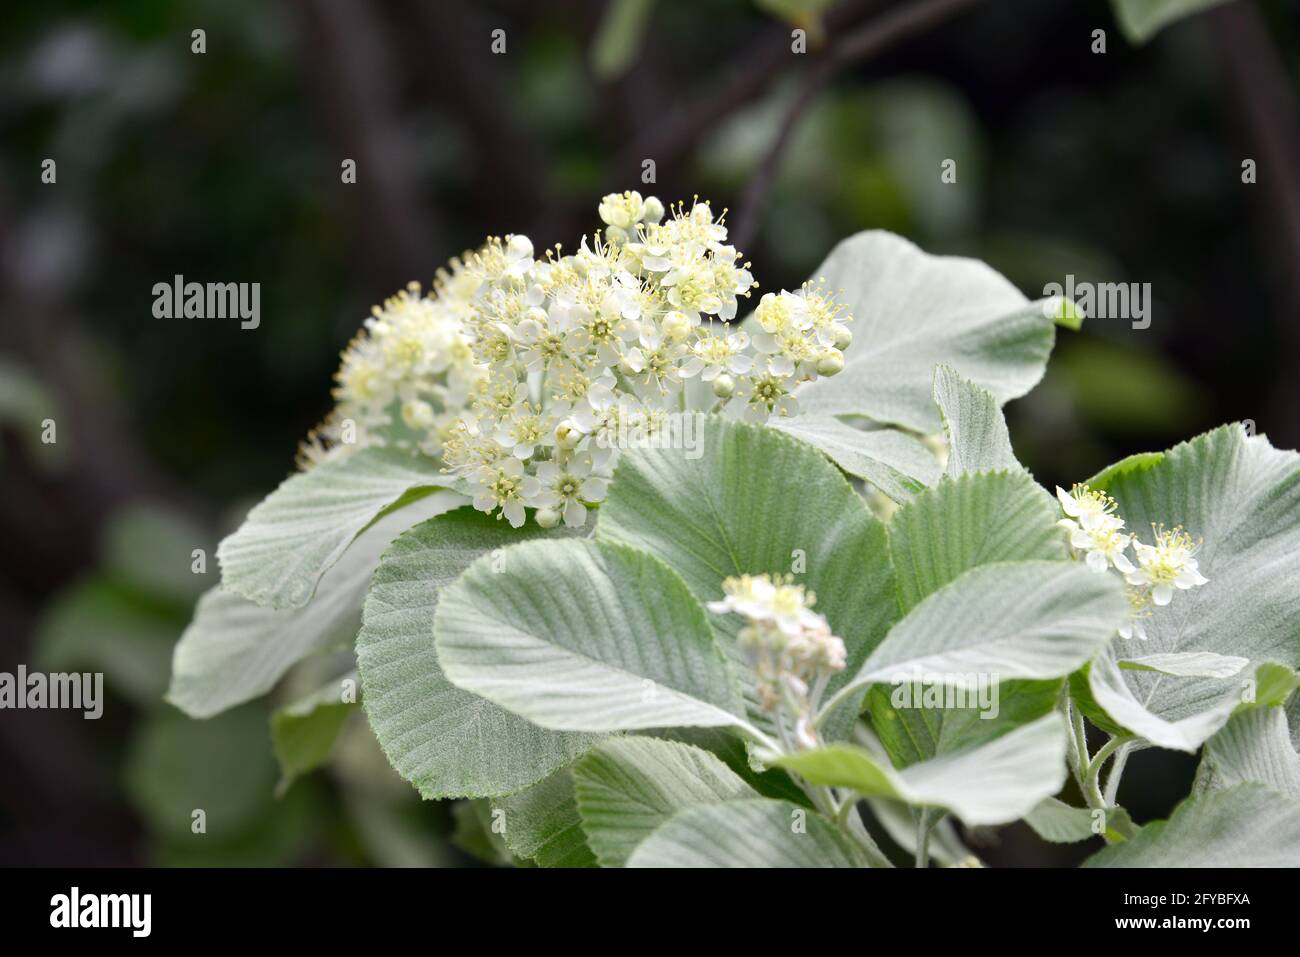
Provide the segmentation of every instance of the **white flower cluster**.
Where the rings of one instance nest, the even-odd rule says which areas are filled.
[[[819,285],[761,297],[753,336],[729,324],[757,284],[707,201],[665,209],[658,199],[627,192],[603,197],[598,211],[607,228],[568,256],[555,249],[538,258],[527,236],[490,237],[482,248],[451,263],[426,296],[415,286],[379,308],[344,354],[336,391],[339,406],[303,446],[306,464],[365,445],[398,444],[440,457],[445,471],[464,483],[478,508],[521,526],[530,507],[543,527],[584,524],[588,505],[599,502],[621,435],[655,436],[671,414],[694,407],[761,420],[796,412],[795,387],[842,370],[851,319]],[[696,377],[709,387],[688,403],[687,382]]]
[[[1111,496],[1077,483],[1068,494],[1058,486],[1056,493],[1066,517],[1057,523],[1069,531],[1069,542],[1077,557],[1082,557],[1092,569],[1103,573],[1112,566],[1125,577],[1132,614],[1131,620],[1120,629],[1121,637],[1146,639],[1144,619],[1149,616],[1151,606],[1167,606],[1177,590],[1186,590],[1206,584],[1208,580],[1200,572],[1195,555],[1199,547],[1182,528],[1169,529],[1153,525],[1154,545],[1144,543],[1124,531],[1125,522],[1116,512],[1117,504]],[[1125,551],[1131,543],[1136,561],[1129,558]]]
[[[708,603],[709,610],[718,613],[736,613],[747,621],[736,636],[738,645],[756,675],[759,700],[764,709],[773,713],[780,737],[787,749],[815,747],[817,739],[812,720],[829,680],[846,666],[846,651],[842,640],[834,635],[825,617],[811,610],[816,596],[788,579],[773,580],[769,575],[751,576],[730,577],[723,581],[724,599]]]

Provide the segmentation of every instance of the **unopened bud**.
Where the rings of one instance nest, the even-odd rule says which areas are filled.
[[[421,400],[410,400],[402,404],[401,412],[403,420],[408,427],[414,430],[427,430],[434,424],[435,414],[431,405]]]
[[[609,225],[605,231],[605,237],[607,242],[613,245],[625,243],[629,238],[628,232],[624,229],[618,226]]]
[[[535,519],[538,525],[545,529],[550,529],[556,527],[559,523],[561,515],[555,508],[546,507],[536,510]]]
[[[838,349],[831,349],[820,357],[817,361],[816,370],[819,375],[828,377],[836,375],[844,369],[844,356]]]
[[[665,212],[665,209],[661,201],[655,196],[648,196],[644,202],[644,207],[643,220],[649,223],[656,224],[661,221]]]
[[[575,448],[586,435],[576,427],[573,422],[566,420],[557,425],[554,431],[554,436],[558,447],[567,450]]]
[[[715,396],[721,399],[729,398],[733,394],[735,387],[735,383],[731,376],[725,374],[721,374],[712,381],[712,390]]]
[[[835,332],[833,344],[835,348],[842,351],[848,348],[852,341],[853,337],[852,332],[848,329],[841,326]]]
[[[691,326],[688,317],[680,311],[671,311],[663,318],[662,328],[665,335],[672,340],[682,340],[689,334]]]

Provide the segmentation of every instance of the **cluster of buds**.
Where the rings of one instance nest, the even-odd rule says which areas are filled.
[[[768,575],[730,577],[723,581],[724,598],[708,604],[710,612],[739,614],[746,622],[737,635],[737,644],[756,676],[759,704],[773,716],[782,744],[788,750],[815,747],[818,743],[813,720],[829,680],[846,666],[844,642],[833,634],[826,618],[812,610],[816,596],[787,577],[774,580]]]
[[[1101,574],[1113,567],[1124,576],[1131,610],[1130,620],[1119,630],[1123,638],[1147,638],[1144,622],[1150,615],[1152,606],[1167,606],[1177,590],[1186,590],[1206,584],[1208,580],[1201,573],[1195,556],[1200,546],[1181,528],[1167,529],[1162,525],[1152,525],[1153,544],[1144,543],[1125,531],[1125,522],[1117,513],[1117,504],[1112,496],[1077,483],[1069,493],[1058,487],[1057,497],[1066,516],[1058,524],[1067,529],[1073,553]],[[1131,544],[1135,561],[1125,553]]]
[[[558,246],[539,257],[527,236],[494,237],[441,272],[427,296],[414,286],[379,308],[344,354],[336,391],[338,407],[303,447],[305,465],[367,445],[398,445],[434,455],[473,498],[475,506],[520,526],[532,508],[540,525],[583,525],[590,505],[600,502],[622,436],[655,434],[668,414],[690,411],[717,411],[760,422],[797,412],[794,392],[801,384],[842,371],[851,318],[819,284],[761,297],[753,336],[730,323],[757,284],[741,254],[727,242],[727,227],[706,201],[666,208],[658,199],[630,192],[605,196],[598,207],[605,230],[584,239],[575,253],[563,256]],[[687,389],[694,378],[708,388]]]

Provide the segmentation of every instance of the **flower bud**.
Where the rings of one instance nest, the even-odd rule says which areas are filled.
[[[848,348],[851,343],[853,338],[852,333],[848,328],[841,326],[836,330],[833,343],[835,348],[842,351]]]
[[[610,225],[605,229],[605,235],[606,241],[612,245],[617,245],[625,243],[629,238],[628,232],[623,228],[618,226]]]
[[[735,387],[735,383],[731,376],[725,374],[721,374],[712,381],[712,390],[715,396],[721,399],[729,398],[733,394]]]
[[[689,333],[691,326],[688,317],[680,311],[673,311],[666,314],[662,323],[663,332],[669,339],[676,340],[684,339]]]
[[[433,426],[435,417],[434,410],[430,404],[421,400],[411,400],[404,403],[401,408],[402,419],[408,427],[414,430],[427,430]]]
[[[844,356],[838,349],[831,349],[817,359],[816,370],[819,375],[828,377],[836,375],[844,369]]]
[[[514,255],[523,258],[523,257],[532,258],[534,253],[534,247],[529,237],[522,235],[512,235],[509,240],[507,246],[508,250]]]
[[[650,196],[645,199],[644,204],[643,220],[649,223],[656,224],[661,221],[665,213],[665,209],[661,201],[656,196]]]
[[[545,529],[550,529],[556,527],[559,523],[561,517],[558,510],[548,507],[537,509],[535,516],[535,520],[539,526]]]
[[[554,429],[554,435],[558,447],[567,450],[575,448],[586,435],[570,420],[564,420]]]

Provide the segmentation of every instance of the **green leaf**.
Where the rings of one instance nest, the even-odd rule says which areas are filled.
[[[303,609],[264,608],[219,587],[210,590],[199,600],[194,617],[175,648],[167,700],[194,717],[207,717],[268,692],[292,665],[312,654],[339,645],[351,645],[360,624],[360,612],[368,584],[384,549],[410,524],[443,510],[441,496],[430,496],[398,514],[385,516],[364,532],[323,578],[319,594]]]
[[[491,865],[504,866],[511,864],[515,860],[501,833],[495,830],[491,802],[486,799],[473,799],[454,802],[452,808],[453,830],[449,839],[453,845],[478,860]]]
[[[639,53],[654,6],[654,0],[612,0],[607,5],[596,34],[592,41],[591,60],[592,72],[600,80],[613,80],[624,74]]]
[[[789,868],[858,867],[863,865],[856,849],[834,826],[816,814],[789,802],[766,799],[749,799],[717,804],[697,805],[683,809],[649,835],[634,851],[626,866],[634,868]]]
[[[1144,44],[1163,28],[1177,21],[1228,1],[1226,0],[1111,0],[1115,16],[1126,37],[1134,44]]]
[[[1300,866],[1300,803],[1262,785],[1248,784],[1189,798],[1180,803],[1169,819],[1144,826],[1130,841],[1103,849],[1085,862],[1084,867],[1204,867],[1227,868]]]
[[[283,794],[297,778],[325,764],[348,717],[358,710],[354,695],[345,694],[348,681],[355,692],[356,674],[355,670],[327,684],[310,695],[276,710],[271,716],[271,732],[273,747],[282,774],[276,793]]]
[[[1097,825],[1105,821],[1105,832],[1115,839],[1134,829],[1126,811],[1120,807],[1096,809],[1073,807],[1053,797],[1048,797],[1041,802],[1024,817],[1025,821],[1042,839],[1054,843],[1075,843],[1102,835]]]
[[[680,574],[700,602],[721,599],[723,579],[739,574],[793,574],[817,596],[817,608],[845,643],[850,674],[882,639],[898,613],[886,531],[839,472],[820,453],[771,428],[706,417],[695,449],[636,449],[623,452],[597,523],[597,538],[638,548],[661,559]],[[710,618],[731,653],[740,621],[735,615]],[[855,715],[848,715],[826,730],[832,737],[844,734]],[[840,675],[829,686],[832,692],[846,680]]]
[[[1108,642],[1128,611],[1118,578],[1094,573],[1078,562],[1029,561],[986,565],[969,570],[919,603],[892,629],[841,693],[845,695],[872,684],[918,680],[931,673],[950,683],[960,675],[988,675],[997,678],[1048,678],[1066,675],[1083,664]]]
[[[675,572],[651,556],[620,545],[572,541],[522,543],[503,551],[503,570],[495,571],[490,560],[479,560],[441,594],[434,625],[438,658],[450,681],[538,724],[558,730],[594,732],[682,726],[746,727],[741,696],[702,610]]]
[[[789,801],[809,807],[813,806],[806,792],[783,770],[766,766],[759,770],[755,768],[746,742],[728,731],[718,728],[679,728],[661,731],[658,736],[707,751],[719,759],[760,796]]]
[[[387,448],[365,448],[345,458],[322,463],[305,472],[294,474],[250,512],[241,528],[221,542],[218,551],[223,588],[259,605],[277,608],[299,608],[308,604],[325,572],[338,561],[358,534],[370,526],[381,513],[408,503],[448,483],[433,459]],[[440,495],[444,512],[464,502],[464,497],[445,491]]]
[[[493,811],[502,813],[505,843],[514,854],[547,868],[578,868],[595,866],[596,858],[587,842],[575,797],[574,775],[571,768],[562,768],[530,787],[516,794],[492,800]]]
[[[934,369],[933,396],[940,413],[949,448],[947,473],[955,477],[967,472],[1006,470],[1017,471],[1024,470],[1012,450],[1009,434],[1000,405],[991,392],[976,385],[948,366],[942,365]]]
[[[142,709],[157,709],[168,682],[171,654],[181,625],[175,616],[115,582],[94,575],[58,592],[44,607],[37,626],[33,652],[42,671],[80,670],[104,673],[106,684]]]
[[[888,797],[916,806],[940,808],[955,814],[969,825],[994,825],[1018,820],[1044,799],[1059,791],[1065,780],[1066,727],[1060,715],[1054,712],[981,745],[941,755],[897,771],[857,745],[835,744],[782,757],[774,763],[800,773],[811,784],[853,789],[864,796]]]
[[[1013,729],[1040,719],[1055,710],[1063,682],[1060,678],[1040,681],[1014,680],[968,688],[919,683],[873,686],[866,699],[874,732],[895,767],[906,767],[935,757],[984,745]]]
[[[148,821],[152,831],[162,837],[187,843],[231,841],[254,826],[272,810],[276,770],[269,743],[265,711],[258,705],[249,705],[211,720],[196,721],[174,712],[165,712],[140,726],[130,744],[125,767],[125,792],[136,810]],[[204,832],[193,832],[195,811],[203,811]]]
[[[711,753],[686,744],[638,736],[622,736],[607,740],[578,762],[575,773],[577,802],[588,841],[603,867],[623,867],[638,844],[679,810],[687,807],[758,796],[742,779]]]
[[[919,439],[894,429],[863,430],[831,416],[797,415],[792,417],[773,419],[771,426],[819,449],[848,474],[870,482],[896,502],[907,502],[917,493],[938,480],[941,470],[935,457]]]
[[[526,788],[573,761],[596,741],[592,736],[566,734],[544,729],[488,701],[453,685],[444,675],[434,643],[434,617],[440,594],[475,560],[505,546],[548,535],[532,523],[517,530],[472,508],[461,508],[424,522],[401,535],[383,556],[366,600],[361,631],[357,638],[357,659],[364,693],[363,702],[371,726],[390,763],[427,798],[504,795]]]
[[[1229,691],[1200,704],[1197,709],[1181,718],[1167,719],[1155,714],[1137,695],[1125,677],[1141,673],[1120,670],[1114,647],[1092,661],[1087,671],[1088,697],[1079,701],[1084,713],[1100,727],[1113,733],[1121,729],[1160,747],[1192,753],[1224,724],[1243,698],[1240,691]],[[1177,678],[1179,682],[1193,682],[1192,678]],[[1101,709],[1102,716],[1096,715],[1093,709]]]
[[[1197,677],[1228,678],[1234,676],[1250,663],[1248,659],[1232,656],[1219,655],[1209,652],[1190,652],[1148,655],[1132,658],[1122,658],[1118,660],[1118,667],[1123,670],[1149,671],[1177,677]]]
[[[1218,428],[1159,455],[1126,460],[1090,483],[1113,494],[1129,527],[1150,542],[1150,525],[1183,526],[1194,539],[1204,539],[1197,558],[1209,584],[1176,594],[1169,606],[1155,609],[1145,623],[1149,639],[1139,647],[1145,656],[1202,652],[1249,659],[1254,669],[1267,663],[1300,664],[1300,591],[1288,571],[1300,549],[1300,454],[1274,449],[1263,436],[1247,437],[1239,425]],[[1117,721],[1156,744],[1193,751],[1220,726],[1241,699],[1242,678],[1176,678],[1156,673],[1092,668],[1093,697]],[[1115,653],[1127,657],[1134,649],[1120,643]],[[1107,700],[1125,713],[1126,719],[1110,709]]]
[[[1054,341],[1055,327],[1040,303],[1031,303],[1009,281],[982,262],[966,258],[930,256],[903,238],[881,231],[867,231],[840,242],[816,272],[853,316],[854,345],[846,354],[846,368],[836,377],[821,379],[800,390],[798,398],[805,412],[827,415],[856,414],[923,433],[939,432],[942,424],[931,394],[935,365],[946,364],[992,393],[1000,404],[1026,393],[1040,380]]]
[[[1196,780],[1195,792],[1215,791],[1245,783],[1262,783],[1293,799],[1300,799],[1300,757],[1292,743],[1286,715],[1281,707],[1253,707],[1237,712],[1205,745]]]
[[[1022,560],[1066,560],[1063,536],[1056,523],[1060,513],[1051,498],[1026,472],[966,473],[955,479],[945,478],[896,513],[890,525],[890,547],[902,610],[909,611],[929,595],[972,568],[992,563]]]

